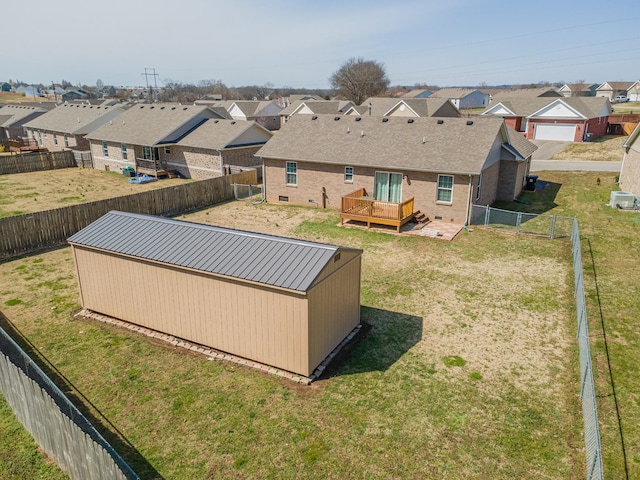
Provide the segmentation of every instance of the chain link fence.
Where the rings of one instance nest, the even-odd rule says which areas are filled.
[[[234,196],[236,200],[258,201],[262,200],[263,188],[261,185],[233,184],[234,192]]]
[[[577,339],[579,347],[579,356],[581,385],[580,392],[583,414],[586,464],[586,480],[604,480],[595,390],[591,360],[583,277],[581,246],[578,222],[575,217],[562,217],[554,215],[542,215],[496,209],[491,207],[473,205],[471,213],[470,224],[515,233],[541,236],[552,238],[570,238],[572,243],[575,297],[577,314]]]
[[[489,228],[507,231],[514,233],[524,234],[554,238],[569,238],[571,235],[574,217],[563,217],[555,215],[544,215],[510,211],[493,208],[487,206],[473,205],[471,212],[470,225],[480,225]]]

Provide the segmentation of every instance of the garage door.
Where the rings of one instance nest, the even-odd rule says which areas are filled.
[[[569,141],[573,143],[577,126],[576,124],[539,124],[535,126],[534,139],[541,140]]]

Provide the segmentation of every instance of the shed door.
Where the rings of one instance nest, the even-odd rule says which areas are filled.
[[[544,140],[567,141],[574,142],[577,125],[575,124],[538,124],[535,126],[534,139],[539,140]]]

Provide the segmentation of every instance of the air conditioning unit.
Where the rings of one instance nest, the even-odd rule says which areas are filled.
[[[616,191],[612,191],[610,197],[610,205],[612,208],[631,209],[635,209],[636,198],[634,194],[627,192]]]

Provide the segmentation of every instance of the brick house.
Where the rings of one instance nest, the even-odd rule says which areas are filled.
[[[535,140],[547,140],[580,142],[606,134],[609,116],[612,112],[612,107],[607,97],[571,97],[563,98],[541,97],[512,97],[504,100],[499,100],[483,112],[482,116],[495,116],[502,117],[507,125],[519,132],[528,139]]]
[[[490,94],[484,92],[477,89],[451,88],[443,88],[432,93],[429,98],[434,98],[447,99],[452,103],[460,110],[469,109],[484,108],[489,105],[491,98]]]
[[[25,136],[24,125],[29,122],[46,113],[47,109],[41,107],[27,106],[20,104],[13,104],[0,107],[0,140],[14,139]]]
[[[621,191],[633,193],[636,196],[640,196],[640,125],[639,123],[628,138],[623,144],[624,151],[624,155],[619,178],[619,186]]]
[[[280,113],[282,108],[272,101],[255,101],[238,100],[234,101],[225,102],[224,106],[234,120],[253,121],[270,130],[279,130],[281,120]]]
[[[116,121],[103,125],[88,136],[94,168],[118,171],[127,166],[135,168],[137,172],[160,176],[175,172],[186,178],[202,179],[216,177],[247,167],[255,167],[259,162],[253,155],[272,136],[271,132],[254,122],[230,120],[222,117],[220,113],[206,106],[167,104],[147,104],[134,106],[121,115]]]
[[[58,151],[68,149],[85,151],[89,149],[89,142],[86,137],[91,132],[102,125],[111,122],[126,110],[121,106],[97,106],[86,104],[62,104],[24,125],[27,135],[37,141],[40,146],[52,151]]]
[[[536,147],[497,118],[447,118],[443,119],[361,116],[302,115],[294,117],[256,154],[263,159],[265,196],[268,203],[307,205],[339,209],[344,212],[344,199],[357,191],[367,201],[374,201],[394,208],[398,205],[411,209],[409,216],[418,210],[433,219],[462,224],[468,221],[471,204],[487,205],[502,199],[511,200],[520,194],[529,171],[531,156]]]

